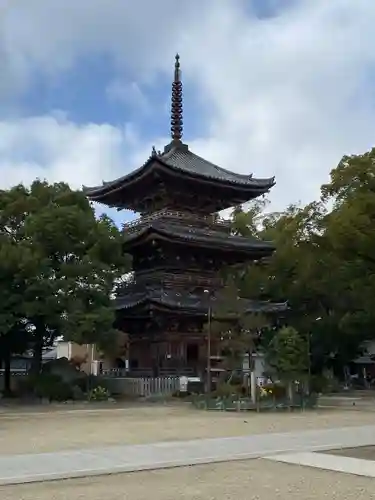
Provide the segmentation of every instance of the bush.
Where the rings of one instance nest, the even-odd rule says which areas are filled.
[[[68,383],[64,382],[60,376],[55,374],[44,373],[37,375],[31,375],[22,381],[22,385],[21,392],[25,394],[32,394],[42,399],[47,399],[50,401],[65,401],[73,398],[71,386]]]
[[[204,393],[204,382],[202,381],[189,381],[187,387],[188,392],[191,394],[199,394]]]
[[[45,397],[48,397],[50,401],[56,401],[61,402],[73,399],[73,394],[72,387],[67,383],[63,381],[61,381],[52,386],[48,394],[48,391]]]
[[[339,392],[340,388],[340,384],[336,378],[332,377],[325,376],[323,373],[319,375],[315,375],[311,377],[310,382],[310,391],[318,394],[322,393],[326,393]]]
[[[310,382],[310,392],[317,393],[322,393],[326,392],[328,387],[329,383],[327,379],[324,375],[315,375],[311,377]]]
[[[110,394],[108,390],[102,386],[98,386],[90,391],[88,395],[88,399],[91,401],[106,401],[110,398]]]
[[[187,398],[191,396],[191,393],[188,391],[184,391],[176,390],[172,395],[173,398],[177,398],[182,399]]]
[[[72,399],[75,401],[81,401],[85,399],[85,394],[82,390],[78,385],[74,385],[72,388]]]
[[[239,370],[237,370],[232,372],[228,381],[227,380],[227,384],[235,386],[239,386],[242,385],[243,381],[243,375],[241,371]]]
[[[212,396],[217,397],[243,396],[243,388],[242,384],[234,385],[227,383],[223,383],[219,385],[218,385],[216,389],[212,394]]]
[[[275,399],[282,399],[286,397],[286,387],[279,383],[268,383],[270,384],[265,384],[261,387],[259,389],[259,395],[265,397],[269,397]]]

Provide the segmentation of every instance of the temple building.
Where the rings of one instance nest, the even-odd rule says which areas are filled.
[[[144,375],[187,374],[202,375],[205,370],[208,346],[204,327],[209,315],[220,320],[220,311],[217,306],[224,284],[220,270],[229,266],[248,263],[269,257],[274,251],[273,244],[255,239],[232,235],[230,221],[219,219],[218,212],[242,204],[268,192],[275,184],[274,178],[258,178],[229,171],[197,155],[182,141],[183,125],[183,104],[179,57],[177,54],[172,86],[171,109],[171,140],[161,152],[153,148],[150,156],[142,166],[124,176],[97,187],[84,188],[89,200],[119,209],[129,209],[139,214],[139,218],[124,225],[124,251],[132,255],[134,276],[116,292],[117,326],[128,334],[130,371]],[[244,309],[250,313],[274,313],[285,309],[285,305],[240,299]]]

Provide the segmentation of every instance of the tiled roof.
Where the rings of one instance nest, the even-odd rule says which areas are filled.
[[[213,317],[220,317],[220,310],[222,307],[219,294],[192,293],[185,291],[178,291],[166,288],[159,285],[155,285],[134,293],[134,289],[130,288],[128,293],[120,296],[115,300],[115,306],[116,310],[129,310],[133,308],[141,306],[154,305],[172,309],[177,309],[181,312],[192,313],[206,315],[209,307],[212,309]],[[244,310],[250,313],[275,313],[287,310],[287,303],[274,303],[266,301],[257,301],[240,298],[238,302]]]
[[[153,155],[146,161],[144,165],[133,171],[119,178],[109,182],[103,182],[102,186],[88,187],[83,187],[86,194],[94,199],[117,190],[122,186],[133,181],[138,177],[145,174],[147,167],[158,165],[195,176],[202,179],[206,179],[232,185],[241,188],[259,191],[259,195],[268,191],[275,183],[274,177],[268,178],[255,178],[250,175],[239,174],[222,168],[206,160],[189,150],[187,146],[179,142],[175,143],[172,143],[165,148],[165,152]]]
[[[130,242],[148,234],[153,233],[168,237],[182,239],[188,241],[194,241],[198,243],[203,243],[208,246],[212,245],[236,249],[251,250],[259,250],[269,254],[274,251],[274,245],[270,242],[260,240],[254,237],[253,238],[231,235],[223,231],[206,228],[199,228],[182,224],[180,225],[165,222],[158,220],[154,220],[149,225],[141,227],[139,231],[133,231],[125,236],[126,242]]]
[[[272,187],[274,183],[274,178],[259,179],[255,178],[250,175],[239,174],[222,168],[208,161],[192,152],[186,147],[175,147],[159,156],[159,159],[165,164],[173,168],[192,174],[208,178],[240,185],[245,185],[262,189],[266,188],[268,189]]]

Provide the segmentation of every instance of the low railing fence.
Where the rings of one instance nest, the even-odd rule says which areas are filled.
[[[122,395],[138,397],[163,396],[170,396],[180,389],[180,377],[137,377],[137,378],[117,376],[105,376],[103,373],[100,377],[105,385],[112,394],[117,395]]]
[[[25,369],[11,369],[10,372],[11,376],[26,376],[28,375],[28,371]],[[5,370],[4,369],[0,369],[0,377],[4,376],[5,372]]]
[[[114,368],[106,369],[102,370],[101,375],[108,377],[119,377],[142,378],[175,377],[184,376],[192,376],[196,375],[195,371],[191,368],[188,367],[184,368],[160,368],[158,371],[157,377],[154,377],[155,373],[149,369],[141,369],[143,368],[127,370],[123,368]]]
[[[192,212],[184,212],[173,210],[164,209],[149,215],[145,215],[127,223],[123,224],[123,230],[126,234],[130,234],[141,229],[142,228],[149,225],[154,221],[158,220],[177,223],[177,224],[182,223],[199,227],[210,228],[216,230],[221,230],[229,233],[231,229],[231,224],[229,220],[213,215],[203,216],[205,215],[198,215]]]

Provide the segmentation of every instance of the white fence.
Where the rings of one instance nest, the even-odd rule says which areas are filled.
[[[115,377],[100,376],[103,382],[110,392],[114,394],[118,394],[130,396],[146,397],[153,396],[168,396],[179,390],[180,386],[180,381],[179,377],[151,377],[139,378]]]

